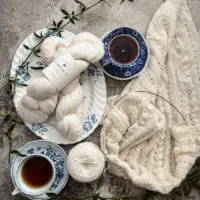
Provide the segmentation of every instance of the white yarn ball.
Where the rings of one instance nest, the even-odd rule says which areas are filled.
[[[100,150],[98,146],[93,143],[89,142],[84,142],[77,145],[69,152],[67,165],[68,167],[69,174],[76,180],[80,182],[87,183],[95,180],[99,178],[103,172],[105,165],[105,161],[103,153]]]

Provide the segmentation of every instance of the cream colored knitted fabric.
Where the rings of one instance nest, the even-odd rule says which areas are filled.
[[[178,186],[185,177],[194,163],[200,152],[200,41],[199,36],[192,19],[186,0],[167,0],[161,6],[155,14],[149,26],[147,33],[147,41],[150,47],[151,55],[149,64],[140,77],[135,79],[130,82],[119,97],[115,99],[112,105],[108,106],[106,115],[103,121],[103,126],[101,134],[101,148],[113,164],[110,170],[113,174],[131,179],[133,183],[141,187],[163,193],[168,193],[174,188]],[[169,104],[161,98],[146,92],[137,92],[139,91],[147,91],[155,93],[170,101],[182,113],[181,114]],[[186,122],[181,115],[182,114],[186,120]]]

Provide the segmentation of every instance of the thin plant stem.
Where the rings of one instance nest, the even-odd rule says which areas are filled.
[[[33,53],[42,42],[53,33],[58,31],[59,29],[61,30],[65,27],[70,23],[71,23],[70,20],[62,26],[57,30],[50,31],[49,33],[40,40],[36,46],[34,46],[34,47],[31,51],[27,57],[23,62],[22,65],[24,65],[28,60]],[[76,17],[82,14],[92,8],[101,3],[105,1],[106,0],[99,0],[99,1],[86,8],[84,11],[81,11],[75,15],[73,16]]]
[[[31,51],[27,57],[23,62],[22,65],[23,65],[27,62],[29,58],[32,54],[37,48],[38,46],[39,48],[39,46],[45,39],[51,35],[54,31],[53,31],[51,32],[50,32],[40,40],[36,46],[34,46],[34,47]]]
[[[73,16],[76,17],[77,17],[90,9],[103,2],[105,2],[105,0],[99,0],[99,1],[95,3],[90,6],[86,7],[84,11],[81,11],[75,15]],[[61,25],[61,29],[62,29],[70,23],[70,20],[62,26]]]
[[[11,156],[12,146],[12,142],[11,133],[7,133],[10,135],[8,136],[9,142],[9,150],[8,163],[10,163]]]
[[[53,33],[58,32],[60,31],[70,23],[71,23],[70,19],[69,21],[62,26],[62,27],[55,30],[51,30],[50,28],[46,35],[42,37],[40,41],[32,48],[30,52],[26,58],[21,64],[21,66],[26,67],[27,67],[26,65],[28,60],[35,51],[47,37],[48,37]],[[99,0],[99,1],[86,8],[80,12],[73,16],[76,17],[82,14],[92,8],[101,3],[105,1],[106,0]],[[13,83],[13,88],[11,88],[12,91],[11,96],[12,101],[13,99],[15,94],[17,81],[17,78],[19,70],[18,68],[15,73],[15,77]],[[7,135],[9,142],[9,150],[8,161],[10,162],[11,153],[12,149],[12,141],[11,132],[8,132]],[[18,123],[17,121],[12,118],[9,122],[9,124],[11,127],[14,122],[14,124]],[[13,111],[14,113],[14,109],[13,105],[10,109],[11,114]]]

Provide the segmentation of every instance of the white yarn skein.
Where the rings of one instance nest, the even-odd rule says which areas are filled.
[[[66,51],[66,47],[67,49],[71,43],[67,40],[66,39],[54,36],[52,36],[47,38],[46,38],[42,44],[40,48],[41,54],[41,56],[44,62],[48,65],[56,58],[60,56]],[[62,54],[61,52],[62,50]]]
[[[56,117],[59,122],[58,125],[58,130],[68,138],[69,140],[74,141],[79,138],[82,133],[83,122],[83,103],[82,105],[83,97],[83,91],[82,87],[79,83],[79,76],[73,80],[62,92],[60,95],[60,100],[56,109]]]
[[[105,167],[105,159],[103,154],[100,150],[98,146],[93,143],[89,142],[84,142],[77,145],[69,152],[67,164],[69,173],[72,177],[74,179],[80,182],[86,183],[91,182],[99,178],[103,172],[103,171]]]
[[[93,52],[88,52],[97,57],[91,58],[91,61],[99,60],[103,55],[104,51],[102,42],[96,37],[89,33],[79,33],[75,38],[70,46],[69,52],[67,48],[69,46],[69,42],[65,42],[65,39],[53,36],[46,39],[41,46],[41,54],[44,60],[48,63],[54,59],[60,57],[64,57],[66,64],[71,66],[75,70],[74,77],[70,77],[72,80],[88,67],[88,58],[87,48],[89,49],[93,48]],[[31,123],[43,122],[47,120],[49,115],[54,111],[57,103],[57,99],[60,88],[59,89],[44,75],[40,75],[42,76],[31,80],[27,88],[27,94],[22,98],[20,106],[17,109],[19,116],[25,121]],[[85,41],[82,40],[83,45],[79,46],[82,38],[84,39],[85,36]],[[78,51],[83,51],[86,53],[82,53],[80,57]],[[68,124],[69,120],[65,119],[66,123],[63,124]],[[100,50],[98,51],[95,54],[95,49]],[[69,54],[71,53],[76,59],[75,59]],[[65,126],[64,126],[66,130],[70,129]],[[76,48],[78,45],[81,49]],[[99,56],[95,55],[98,52]],[[73,118],[77,118],[77,116],[75,117],[72,115]],[[80,115],[82,111],[77,114]],[[89,39],[86,37],[92,37]],[[41,100],[44,103],[40,103]],[[80,109],[78,110],[82,110],[80,105]],[[44,101],[47,103],[45,105]],[[78,121],[80,122],[80,117]],[[27,98],[27,96],[31,98]],[[87,61],[83,60],[86,59]]]
[[[39,77],[35,78],[31,80],[27,88],[27,93],[21,100],[21,101],[16,109],[18,113],[18,114],[22,119],[23,120],[30,123],[36,123],[43,122],[47,120],[49,115],[54,111],[57,104],[58,94],[58,90],[43,74]],[[66,40],[62,38],[53,36],[51,36],[44,40],[44,41],[41,46],[41,56],[44,61],[48,64],[53,61],[54,58],[59,55],[62,55],[64,51],[62,51],[68,47],[69,47],[70,43]]]
[[[62,96],[59,101],[56,111],[56,117],[59,122],[58,125],[58,130],[71,141],[75,141],[76,139],[81,138],[83,131],[83,89],[79,82],[79,75],[75,80],[70,83],[62,92]],[[103,43],[95,36],[90,33],[84,32],[75,36],[74,40],[72,42],[68,51],[73,57],[77,61],[82,62],[82,60],[87,61],[87,65],[85,65],[86,69],[89,65],[89,63],[94,63],[98,61],[102,58],[104,54],[104,50]]]

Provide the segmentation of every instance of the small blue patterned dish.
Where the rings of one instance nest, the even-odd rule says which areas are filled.
[[[69,177],[69,174],[67,168],[67,156],[63,149],[59,146],[51,142],[46,141],[42,140],[37,140],[28,143],[20,149],[21,154],[30,155],[36,154],[39,155],[39,154],[43,155],[47,157],[54,163],[56,172],[55,178],[53,183],[50,188],[49,192],[52,193],[57,194],[63,189],[67,182]],[[13,158],[13,159],[10,172],[11,176],[14,186],[16,186],[15,177],[16,179],[17,169],[21,162],[24,158],[17,155]],[[23,196],[25,196],[30,199],[35,199],[36,197],[26,195],[22,193]],[[51,199],[46,195],[47,196],[39,199]]]
[[[147,64],[149,59],[149,49],[147,44],[145,40],[140,33],[133,29],[126,27],[122,27],[115,29],[108,33],[103,36],[103,40],[105,52],[105,56],[101,59],[100,63],[102,66],[105,73],[109,76],[116,79],[123,80],[128,80],[138,76]]]

